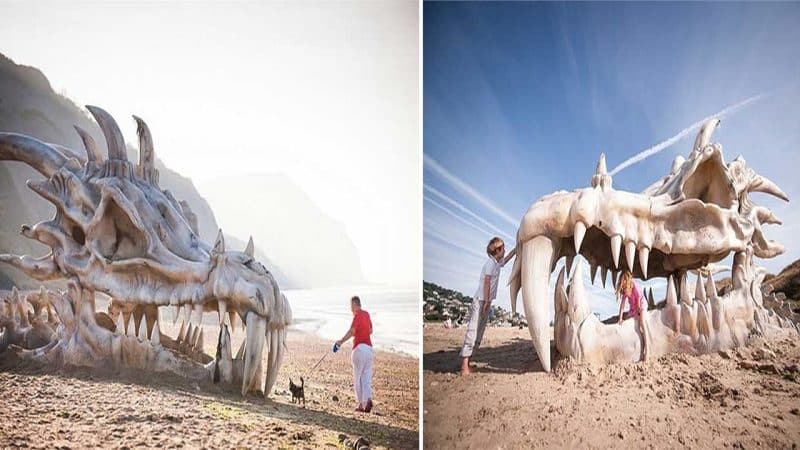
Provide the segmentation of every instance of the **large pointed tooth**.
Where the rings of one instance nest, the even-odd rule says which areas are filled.
[[[619,258],[622,245],[622,236],[617,234],[610,238],[610,244],[614,266],[615,269],[619,267]]]
[[[175,324],[176,324],[181,311],[181,305],[174,305],[173,308],[173,319],[172,323]]]
[[[611,270],[612,286],[613,289],[616,289],[617,285],[617,273],[619,273],[615,270]]]
[[[198,326],[202,324],[203,312],[203,305],[198,303],[194,305],[194,315],[193,319],[195,324]]]
[[[649,290],[648,297],[648,306],[651,310],[655,308],[655,303],[654,298],[653,289],[652,286]]]
[[[241,392],[244,397],[248,392],[261,384],[261,380],[257,379],[257,374],[261,373],[261,369],[266,330],[266,319],[257,315],[255,312],[251,311],[247,313],[246,321],[247,327],[247,344],[244,357],[244,372]]]
[[[551,367],[550,354],[550,343],[549,310],[547,297],[550,273],[550,268],[553,263],[553,257],[555,250],[553,241],[545,236],[537,236],[523,244],[523,259],[521,268],[523,301],[527,320],[534,347],[544,370],[549,373]]]
[[[689,304],[682,301],[681,306],[681,317],[680,321],[681,333],[688,336],[694,340],[697,338],[697,310],[698,308],[697,303]]]
[[[129,316],[128,323],[126,334],[128,336],[136,336],[135,327],[134,321],[135,322],[133,315],[132,314]]]
[[[573,238],[574,236],[575,253],[580,255],[580,248],[586,232],[586,225],[582,222],[578,221],[575,225]]]
[[[180,344],[184,339],[185,341],[186,326],[186,322],[182,321],[181,325],[180,330],[176,338],[176,342]]]
[[[647,279],[647,272],[650,249],[647,247],[643,247],[639,249],[639,262],[643,277],[643,279]]]
[[[711,337],[711,324],[709,319],[710,315],[705,302],[699,301],[695,303],[697,306],[697,328],[699,333],[707,338]]]
[[[702,276],[698,273],[696,282],[695,295],[695,299],[704,303],[706,302],[706,296],[705,289],[703,283]]]
[[[581,323],[584,318],[589,314],[585,293],[584,284],[582,276],[582,264],[578,263],[575,269],[575,272],[571,280],[568,295],[568,312],[572,321],[576,323]]]
[[[509,277],[511,309],[513,317],[517,312],[517,300],[521,285],[521,277],[520,273],[521,261],[521,253],[523,250],[521,246],[517,246],[518,253],[514,259],[514,261],[511,273]]]
[[[267,363],[267,371],[265,380],[264,393],[266,398],[272,390],[277,379],[278,372],[281,365],[286,347],[286,329],[272,329],[267,333],[269,342],[269,351]]]
[[[184,322],[189,323],[191,323],[191,319],[192,307],[191,303],[186,303],[182,305],[183,309],[183,313],[184,317],[183,318]]]
[[[682,275],[680,286],[680,299],[683,304],[691,305],[693,301],[692,298],[691,289],[689,285],[687,274],[684,272]]]
[[[222,325],[223,324],[225,320],[225,316],[227,315],[227,307],[225,302],[220,300],[218,304],[219,324]]]
[[[198,327],[199,331],[198,336],[195,342],[193,347],[194,351],[201,353],[203,352],[204,340],[204,330],[202,327]]]
[[[598,268],[599,267],[595,264],[591,264],[590,266],[591,282],[594,286]]]
[[[231,384],[233,380],[233,371],[232,354],[231,337],[227,326],[223,325],[220,329],[217,351],[215,359],[215,367],[214,382],[221,381],[226,384]]]
[[[511,279],[510,286],[510,292],[512,311],[512,317],[517,314],[516,308],[517,304],[517,300],[521,286],[521,276],[517,275]]]
[[[718,296],[717,291],[713,274],[710,274],[707,279],[706,288],[706,293],[707,297],[711,299],[719,297]]]
[[[140,321],[140,324],[137,337],[138,339],[143,341],[147,340],[147,330],[146,317],[145,319],[144,315]]]
[[[629,270],[632,274],[635,261],[636,243],[632,241],[628,241],[625,245],[626,260],[628,265]]]
[[[186,349],[189,350],[193,350],[195,347],[200,334],[201,328],[200,326],[195,326],[193,330],[191,335],[187,342],[187,346]]]
[[[574,255],[570,255],[566,257],[565,262],[566,271],[568,275],[572,272],[571,271],[574,259]]]
[[[604,266],[601,269],[601,276],[603,288],[607,287],[606,286],[606,282],[607,278],[608,270],[609,269]]]
[[[115,325],[116,325],[115,332],[115,334],[125,335],[125,328],[124,324],[123,315],[120,313],[118,313]]]
[[[667,306],[671,307],[678,306],[678,293],[675,288],[675,280],[672,279],[672,275],[670,275],[667,284]]]
[[[191,344],[193,336],[194,331],[194,327],[192,323],[190,322],[189,321],[187,330],[181,343],[181,349],[185,349],[189,347]]]
[[[235,357],[236,360],[243,360],[246,347],[246,339],[243,339]]]
[[[160,345],[160,321],[156,321],[156,322],[153,327],[150,338],[150,342],[153,346]]]
[[[565,273],[566,269],[562,268],[559,272],[555,286],[554,298],[554,302],[556,309],[556,316],[557,318],[560,312],[567,312],[567,296],[564,284],[565,277]]]
[[[235,331],[236,326],[238,317],[238,314],[234,311],[230,311],[228,312],[229,316],[229,323],[231,327],[231,332]]]
[[[675,332],[680,332],[681,328],[680,324],[681,316],[681,311],[678,305],[677,291],[675,286],[675,282],[671,274],[668,279],[666,298],[666,309],[668,316],[671,320],[671,329]]]

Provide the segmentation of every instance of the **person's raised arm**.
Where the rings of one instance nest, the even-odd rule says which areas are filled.
[[[353,336],[355,331],[353,327],[351,327],[348,331],[341,339],[336,342],[338,346],[342,346],[344,342],[348,340]]]
[[[501,265],[504,266],[516,255],[516,247],[513,248],[506,256],[503,261]]]

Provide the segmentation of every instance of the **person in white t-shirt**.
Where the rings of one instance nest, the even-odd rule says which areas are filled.
[[[469,363],[471,356],[480,344],[484,333],[492,300],[496,298],[497,286],[501,268],[514,257],[516,249],[512,250],[506,257],[503,239],[494,236],[489,242],[486,249],[489,258],[483,267],[480,275],[479,286],[474,296],[470,309],[470,316],[462,349],[460,354],[462,358],[461,375],[470,375]]]

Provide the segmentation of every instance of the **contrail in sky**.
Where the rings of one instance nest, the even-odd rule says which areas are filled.
[[[745,106],[761,99],[769,95],[765,93],[750,97],[740,102],[730,106],[717,113],[698,121],[666,140],[640,152],[617,166],[608,174],[612,176],[629,166],[637,163],[665,149],[689,134],[700,128],[705,122],[715,117],[719,118],[732,113]]]
[[[469,226],[485,235],[490,236],[494,234],[493,232],[479,226],[465,219],[454,212],[445,206],[433,199],[426,195],[423,195],[424,200],[436,206],[449,215],[453,217],[463,223]]]
[[[506,221],[515,228],[519,226],[519,220],[515,220],[512,216],[496,206],[488,199],[468,184],[451,173],[432,158],[424,153],[424,165],[440,176],[452,186],[463,193],[475,200],[494,213]]]
[[[481,259],[484,259],[484,255],[482,255],[475,251],[465,247],[460,244],[455,242],[443,234],[436,231],[429,227],[424,227],[424,233],[436,238],[462,251]]]
[[[441,199],[484,225],[514,242],[515,238],[501,230],[501,229],[485,220],[455,200],[426,184],[424,184],[424,189],[427,190]]]

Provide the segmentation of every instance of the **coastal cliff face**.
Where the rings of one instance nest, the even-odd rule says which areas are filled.
[[[89,132],[99,144],[105,142],[99,127],[84,111],[68,98],[55,92],[44,74],[36,68],[20,65],[0,53],[0,130],[26,134],[46,142],[59,144],[85,154],[81,140],[72,125],[77,125]],[[26,180],[40,178],[38,174],[22,163],[1,161],[0,166],[0,250],[9,253],[40,256],[47,253],[48,249],[39,243],[20,236],[19,232],[21,224],[32,224],[51,218],[55,211],[53,207],[26,187]],[[160,174],[159,183],[163,189],[170,191],[177,199],[187,201],[197,218],[198,229],[201,239],[213,243],[219,227],[215,216],[208,203],[199,193],[190,179],[165,166],[160,160],[156,159],[155,165]],[[36,288],[40,283],[3,264],[0,268],[0,289],[10,289],[13,284],[21,288]],[[281,269],[271,262],[257,249],[257,253],[262,257],[261,261],[275,274],[282,287],[298,287],[299,283],[286,277]],[[138,160],[138,151],[128,145],[127,150],[129,159]],[[102,98],[95,102],[102,105]]]

